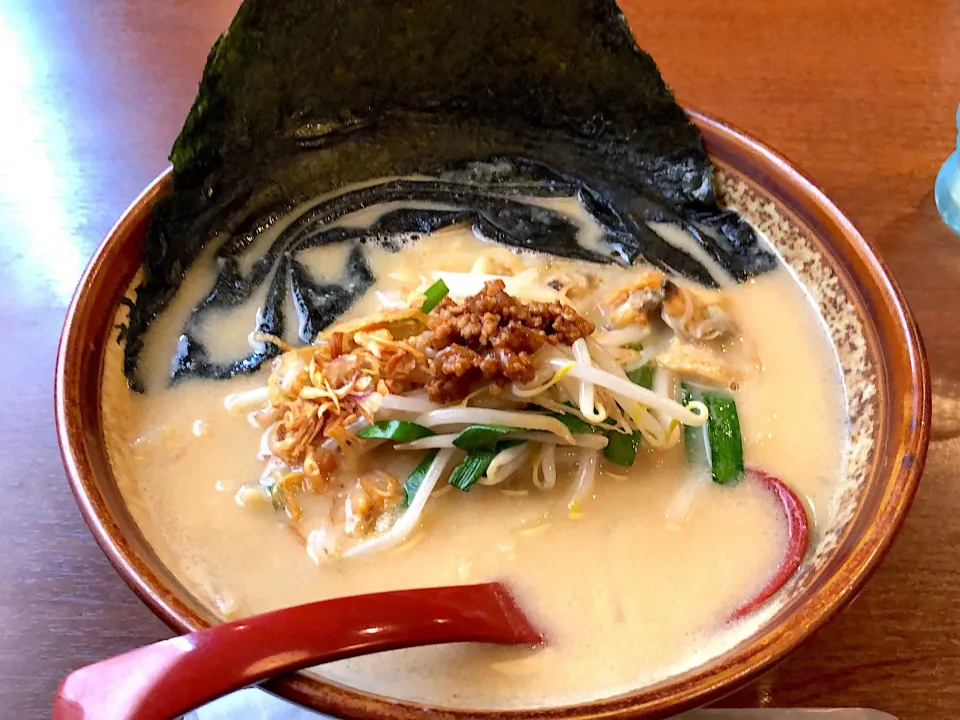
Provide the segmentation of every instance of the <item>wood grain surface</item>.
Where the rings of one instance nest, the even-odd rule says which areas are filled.
[[[761,139],[790,158],[844,209],[891,266],[918,317],[930,357],[934,388],[934,439],[920,491],[905,528],[881,570],[851,607],[762,680],[726,700],[729,706],[868,705],[914,720],[960,717],[960,343],[960,241],[939,221],[933,201],[933,178],[957,137],[953,121],[960,94],[960,0],[621,0],[641,43],[653,54],[681,102],[715,115]],[[0,440],[0,533],[0,718],[48,718],[52,694],[62,675],[83,664],[170,635],[115,574],[87,532],[64,479],[53,428],[51,392],[55,349],[64,310],[86,261],[107,229],[142,188],[167,165],[166,154],[191,103],[207,50],[235,11],[238,0],[0,0],[0,329],[2,337]]]

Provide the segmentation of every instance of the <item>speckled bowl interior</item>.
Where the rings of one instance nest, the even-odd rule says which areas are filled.
[[[880,432],[877,403],[877,391],[883,360],[880,346],[866,342],[865,327],[870,319],[861,317],[854,297],[845,288],[837,267],[817,236],[783,205],[773,200],[743,174],[722,166],[717,175],[717,187],[725,204],[735,209],[773,244],[784,262],[815,303],[837,354],[842,374],[849,424],[849,432],[837,502],[837,511],[831,525],[819,529],[819,534],[812,539],[811,550],[792,584],[778,599],[781,604],[791,592],[797,592],[837,546],[857,508],[876,448],[874,438]]]
[[[899,529],[914,494],[924,460],[929,436],[930,398],[928,372],[918,331],[897,287],[881,261],[844,215],[813,185],[783,159],[750,138],[715,121],[693,113],[717,168],[717,185],[723,199],[768,237],[818,307],[841,364],[851,427],[837,510],[832,525],[821,527],[797,576],[754,618],[755,631],[735,648],[690,671],[625,695],[576,706],[499,712],[431,708],[367,694],[302,674],[270,682],[269,689],[302,704],[346,718],[515,718],[662,717],[708,702],[759,675],[819,627],[851,599],[874,570]],[[166,173],[135,202],[104,241],[87,270],[69,310],[59,351],[56,380],[57,424],[65,468],[80,507],[97,540],[118,571],[143,600],[175,630],[186,631],[210,625],[215,620],[157,558],[125,508],[105,452],[100,415],[100,380],[105,346],[119,298],[139,266],[139,250],[153,201],[169,189],[170,181]]]

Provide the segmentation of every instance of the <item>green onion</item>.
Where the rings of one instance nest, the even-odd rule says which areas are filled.
[[[455,447],[467,451],[485,449],[493,449],[506,433],[519,431],[515,428],[498,425],[470,425],[459,433],[452,443]]]
[[[424,291],[425,300],[422,306],[422,312],[428,313],[434,309],[449,292],[449,288],[442,279],[439,279]]]
[[[431,466],[439,451],[437,449],[429,451],[419,465],[413,470],[404,483],[405,499],[405,505],[409,506]]]
[[[706,427],[683,426],[685,454],[688,464],[698,467],[707,467],[711,465],[706,440]],[[699,393],[696,388],[686,383],[681,383],[681,403],[685,406],[699,397]]]
[[[636,342],[632,343],[628,343],[623,346],[627,349],[638,352],[642,352],[643,348],[643,344]]]
[[[449,478],[449,483],[462,491],[468,491],[484,474],[492,461],[499,451],[498,449],[483,449],[472,451],[455,467]]]
[[[454,469],[448,481],[452,485],[463,491],[469,491],[486,472],[493,459],[502,451],[523,443],[522,441],[514,440],[503,440],[491,448],[486,448],[471,450],[461,462]]]
[[[398,442],[407,442],[437,434],[432,430],[424,426],[411,422],[395,420],[379,421],[359,431],[356,436],[365,439],[386,439]]]
[[[628,468],[634,464],[641,436],[639,432],[628,434],[616,432],[611,432],[607,434],[608,439],[608,443],[604,450],[604,457],[614,463]]]
[[[604,450],[604,457],[621,466],[630,467],[635,462],[637,449],[641,439],[641,434],[637,432],[630,434],[625,434],[613,431],[607,434],[608,443]],[[650,362],[627,373],[628,379],[635,384],[652,390],[654,374],[656,368],[655,363]],[[624,346],[637,351],[643,350],[639,343],[632,343]]]
[[[546,412],[546,414],[559,420],[573,434],[589,434],[603,431],[599,426],[589,423],[578,416],[571,413]]]
[[[655,365],[652,361],[627,373],[628,379],[635,384],[643,387],[647,389],[652,389]]]
[[[701,388],[682,382],[681,389],[683,405],[695,400],[703,402],[708,412],[708,421],[701,427],[684,426],[684,437],[688,461],[694,464],[710,468],[714,482],[721,484],[735,484],[743,476],[744,468],[742,438],[735,400],[730,394],[722,391]]]

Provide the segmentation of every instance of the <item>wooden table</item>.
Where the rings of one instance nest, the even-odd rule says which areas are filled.
[[[630,0],[623,4],[642,44],[655,56],[680,101],[718,116],[764,140],[793,160],[846,211],[891,265],[922,325],[934,379],[934,439],[920,491],[906,527],[879,573],[855,603],[768,676],[727,702],[746,705],[869,705],[915,720],[932,720],[960,715],[960,337],[960,242],[937,218],[932,192],[935,173],[956,139],[953,119],[960,96],[960,3],[956,0],[765,0]],[[0,511],[0,716],[19,719],[48,717],[51,695],[63,674],[81,665],[169,634],[114,573],[86,530],[64,479],[53,428],[51,393],[55,349],[64,310],[86,261],[109,226],[143,187],[167,165],[165,157],[192,100],[208,47],[230,19],[238,0],[28,0],[0,0],[0,326],[4,348],[0,384],[4,405],[0,421],[3,502]]]

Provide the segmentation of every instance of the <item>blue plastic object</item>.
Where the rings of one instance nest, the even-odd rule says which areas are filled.
[[[957,115],[958,134],[957,141],[957,150],[946,160],[937,177],[935,188],[935,198],[938,209],[944,221],[955,232],[960,236],[960,106],[958,106]]]

